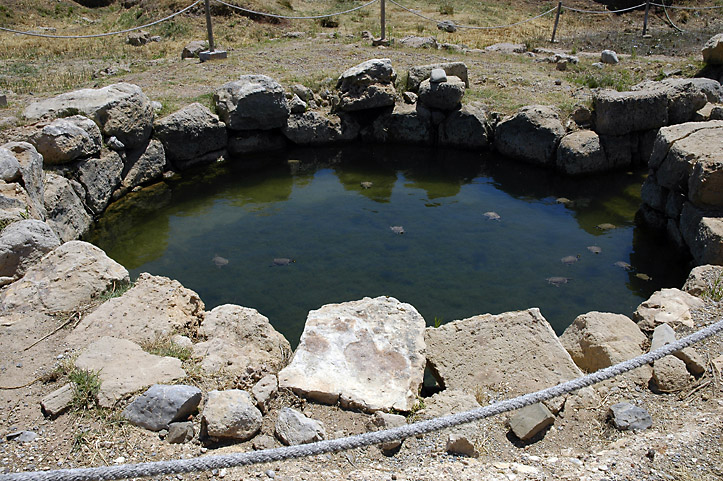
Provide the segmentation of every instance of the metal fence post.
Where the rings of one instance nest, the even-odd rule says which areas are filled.
[[[551,43],[555,43],[555,38],[561,12],[562,5],[562,1],[559,1],[558,4],[555,21],[552,35],[551,39]]]
[[[210,10],[209,0],[205,0],[205,11],[207,27],[208,38],[209,46],[209,52],[214,52],[215,50],[214,41],[213,37],[212,24]]]
[[[647,29],[648,21],[649,14],[650,0],[646,0],[643,31],[643,35],[644,37],[647,33]]]
[[[386,38],[386,19],[385,4],[385,0],[381,0],[380,2],[381,16],[381,41],[384,41]]]

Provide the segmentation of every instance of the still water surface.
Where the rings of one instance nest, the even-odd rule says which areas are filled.
[[[594,310],[631,314],[637,305],[662,286],[680,286],[687,271],[666,241],[635,226],[632,220],[639,205],[643,173],[620,173],[581,179],[568,178],[503,159],[464,152],[357,145],[343,148],[290,151],[263,157],[266,168],[253,171],[239,161],[168,184],[160,184],[131,195],[110,208],[89,239],[130,270],[132,279],[143,271],[176,279],[200,295],[208,309],[227,302],[257,309],[296,346],[308,311],[326,304],[388,294],[416,307],[430,325],[480,314],[538,307],[559,335],[579,314]],[[548,282],[551,277],[569,278],[566,284]],[[289,265],[274,265],[278,258],[294,259]],[[596,225],[610,223],[617,228],[603,231]],[[621,261],[632,265],[630,272],[614,264]],[[560,261],[569,255],[578,260],[570,265]],[[394,233],[392,226],[403,226],[404,234]],[[601,248],[599,255],[589,251],[589,245]]]

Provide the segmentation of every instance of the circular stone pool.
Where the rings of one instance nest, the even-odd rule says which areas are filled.
[[[388,295],[415,306],[430,325],[475,315],[538,307],[559,334],[581,313],[598,310],[631,315],[637,305],[660,287],[681,285],[687,273],[686,264],[666,241],[633,225],[644,173],[623,172],[578,179],[561,177],[551,172],[492,156],[450,150],[355,145],[342,148],[294,150],[257,157],[264,169],[250,170],[255,161],[230,162],[131,194],[109,208],[88,239],[130,270],[132,279],[142,272],[171,277],[199,294],[209,309],[227,302],[257,309],[296,346],[308,312],[325,304]]]

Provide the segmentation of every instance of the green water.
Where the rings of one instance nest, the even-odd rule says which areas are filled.
[[[289,151],[244,162],[229,163],[196,175],[186,173],[182,180],[158,184],[123,199],[111,207],[88,239],[130,270],[132,279],[142,272],[172,277],[199,294],[208,308],[227,303],[256,308],[296,346],[308,311],[327,304],[383,295],[393,296],[416,307],[430,325],[480,314],[538,307],[559,334],[581,313],[598,310],[631,315],[637,305],[660,287],[680,286],[687,272],[684,263],[664,241],[634,226],[633,217],[639,205],[643,173],[624,173],[575,180],[500,158],[456,151],[355,145],[346,148]],[[569,282],[556,287],[545,279],[555,276],[569,278]],[[580,255],[573,265],[562,264],[562,257]],[[294,259],[290,265],[274,265],[274,258]],[[632,272],[614,265],[618,260],[632,264]],[[595,227],[604,222],[618,227],[604,231]],[[218,255],[229,262],[218,267],[212,260]],[[600,246],[602,253],[593,255],[586,246]],[[403,226],[405,233],[398,236],[389,227]],[[492,221],[483,214],[492,211],[501,216]],[[556,202],[561,196],[573,200],[569,205]],[[635,276],[641,272],[653,279],[646,281]],[[364,189],[361,182],[372,182],[372,188]]]

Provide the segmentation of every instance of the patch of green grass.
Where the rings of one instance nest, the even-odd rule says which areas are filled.
[[[599,69],[596,67],[581,67],[579,66],[574,68],[568,76],[568,81],[574,84],[590,88],[604,88],[613,89],[619,91],[627,91],[634,85],[643,80],[643,76],[626,68],[614,68],[609,66]]]
[[[97,398],[101,385],[101,383],[98,371],[80,369],[74,368],[68,375],[69,380],[74,384],[74,389],[72,405],[74,410],[79,411],[84,411],[97,406]]]
[[[169,337],[157,337],[156,339],[142,343],[141,346],[145,351],[151,354],[166,357],[174,357],[179,359],[182,361],[186,361],[190,359],[192,354],[192,350],[186,347],[181,346],[172,341]]]
[[[175,21],[176,20],[171,20],[166,22],[161,23],[157,28],[158,35],[164,38],[169,38],[173,40],[186,37],[190,34],[190,30],[187,24]]]
[[[418,412],[424,409],[426,406],[424,399],[418,396],[416,403],[412,407],[407,416],[408,421],[412,422],[416,421],[418,416]]]
[[[710,286],[703,295],[708,298],[715,302],[720,302],[723,298],[723,273],[720,273],[714,280]]]
[[[444,318],[435,316],[433,322],[434,328],[438,328],[442,325],[443,321],[443,319]]]
[[[134,283],[132,282],[116,282],[114,281],[111,287],[102,294],[98,298],[101,303],[105,302],[111,299],[122,296],[124,294],[133,287]]]

